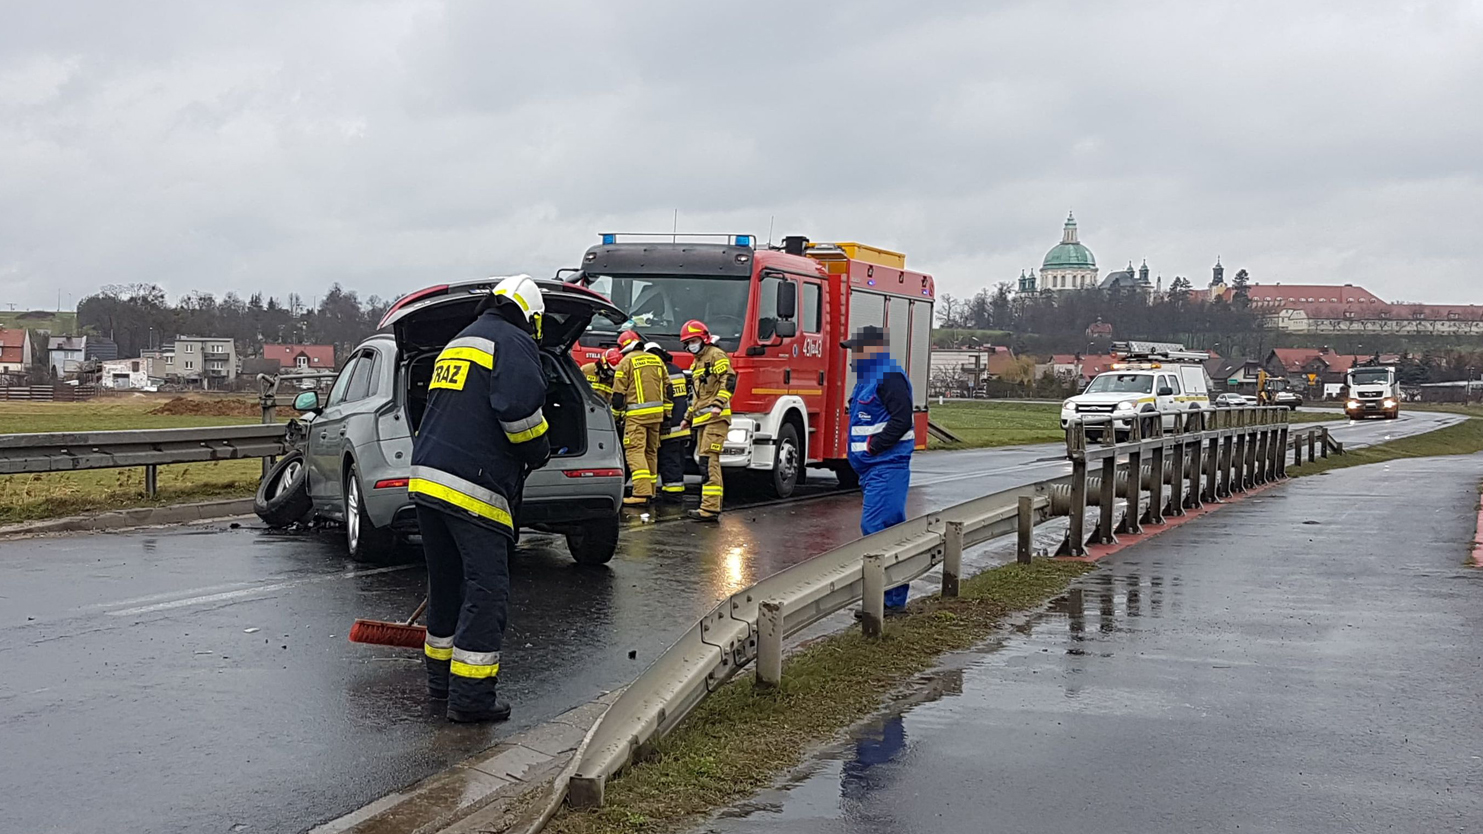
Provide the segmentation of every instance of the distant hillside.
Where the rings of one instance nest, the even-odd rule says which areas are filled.
[[[72,311],[55,312],[51,311],[0,311],[0,328],[23,328],[31,330],[45,330],[55,335],[70,335],[77,334],[77,315]]]

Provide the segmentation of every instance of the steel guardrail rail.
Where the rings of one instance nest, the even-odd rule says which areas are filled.
[[[603,803],[606,781],[679,724],[703,699],[755,660],[763,678],[758,643],[766,644],[767,666],[780,665],[781,640],[864,600],[869,583],[872,595],[918,578],[942,564],[944,594],[956,595],[963,549],[1018,531],[1020,561],[1028,561],[1032,527],[1058,515],[1070,517],[1063,554],[1084,554],[1083,528],[1088,507],[1098,507],[1101,516],[1090,541],[1112,540],[1116,497],[1126,499],[1123,526],[1137,528],[1145,489],[1150,491],[1148,523],[1161,523],[1163,512],[1180,513],[1188,502],[1242,490],[1284,475],[1289,426],[1284,408],[1236,408],[1175,417],[1170,432],[1155,418],[1145,439],[1136,421],[1127,440],[1119,444],[1109,431],[1103,445],[1087,446],[1085,424],[1078,420],[1067,427],[1067,446],[1073,474],[989,494],[899,524],[796,564],[720,601],[655,660],[620,696],[598,722],[567,786],[567,799],[574,807],[597,807]],[[1302,430],[1291,442],[1297,464],[1305,438],[1311,462],[1320,436],[1325,458],[1330,448],[1326,426]],[[1166,481],[1171,485],[1169,507],[1161,500]],[[1215,449],[1202,460],[1193,450]],[[868,627],[874,599],[865,606]],[[1145,453],[1152,458],[1146,471],[1142,463]],[[1089,474],[1089,463],[1097,466],[1101,474]]]
[[[268,457],[286,454],[288,447],[285,424],[245,424],[232,426],[110,431],[43,433],[0,435],[0,474],[5,475],[158,465]]]

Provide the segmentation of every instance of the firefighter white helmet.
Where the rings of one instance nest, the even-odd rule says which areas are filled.
[[[545,308],[543,296],[538,286],[530,276],[522,274],[502,278],[492,291],[496,301],[505,300],[518,306],[524,319],[532,325],[532,331],[540,339],[542,320]]]

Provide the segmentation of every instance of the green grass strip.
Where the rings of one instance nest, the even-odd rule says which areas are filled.
[[[1288,465],[1288,475],[1296,477],[1313,475],[1337,469],[1409,458],[1471,454],[1483,451],[1483,420],[1469,418],[1458,423],[1425,433],[1371,446],[1349,450],[1344,455],[1334,455],[1295,467]]]
[[[751,669],[707,699],[649,756],[608,783],[605,807],[591,811],[564,809],[545,831],[566,834],[629,834],[671,831],[770,785],[780,775],[798,764],[813,746],[826,741],[878,709],[885,696],[916,675],[936,665],[943,654],[972,647],[989,636],[1008,614],[1035,608],[1064,590],[1075,577],[1094,569],[1092,565],[1039,558],[1029,565],[1010,564],[983,572],[964,582],[959,599],[928,598],[912,602],[910,616],[888,621],[883,640],[867,640],[855,629],[820,639],[785,659],[782,685],[772,692],[754,688]]]

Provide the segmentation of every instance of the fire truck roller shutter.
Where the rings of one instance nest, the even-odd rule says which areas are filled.
[[[851,289],[850,294],[848,333],[853,334],[866,325],[885,326],[885,296],[881,294]],[[848,361],[844,391],[848,392],[853,390],[856,378],[852,365]]]
[[[910,364],[905,366],[913,389],[914,408],[926,408],[928,404],[928,383],[930,372],[931,333],[933,318],[933,302],[925,299],[915,299],[911,302],[912,308],[912,320],[910,344]]]

